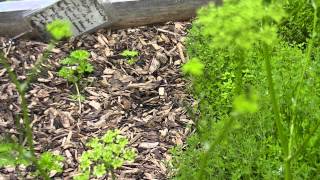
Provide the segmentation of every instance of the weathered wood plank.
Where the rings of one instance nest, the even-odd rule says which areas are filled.
[[[6,4],[0,3],[0,36],[6,35],[9,36],[16,35],[29,29],[31,24],[35,32],[40,32],[40,34],[44,34],[45,24],[46,24],[57,18],[69,20],[73,25],[74,37],[81,34],[94,31],[100,28],[119,28],[137,26],[163,22],[189,19],[195,15],[196,9],[211,2],[219,3],[223,0],[26,0],[11,2],[11,8],[5,7],[10,2],[6,2]],[[29,5],[25,6],[23,4],[28,1]],[[37,5],[31,3],[35,2],[41,3]]]
[[[181,20],[185,20],[190,18],[194,16],[197,9],[202,6],[213,1],[211,0],[134,0],[130,1],[126,0],[111,0],[114,11],[114,19],[113,27],[127,27],[143,25],[156,23],[170,21]],[[219,2],[218,0],[214,2]]]
[[[45,8],[46,7],[58,1],[56,0],[23,0],[18,1],[11,1],[1,2],[0,5],[0,36],[7,36],[12,37],[31,30],[30,24],[24,20],[25,13],[39,9]]]
[[[73,35],[77,36],[81,34],[93,31],[101,27],[110,27],[111,23],[108,16],[104,10],[102,4],[97,0],[62,0],[44,9],[33,12],[26,16],[31,23],[33,27],[39,31],[40,33],[45,35],[45,25],[53,20],[58,18],[67,20],[71,22],[73,26]]]

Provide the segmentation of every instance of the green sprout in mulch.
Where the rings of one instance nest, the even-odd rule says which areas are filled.
[[[59,70],[58,75],[61,77],[74,84],[76,88],[77,94],[76,96],[75,96],[78,101],[79,105],[79,111],[80,113],[82,108],[81,105],[81,101],[85,100],[84,99],[84,95],[83,97],[80,93],[79,87],[79,83],[83,78],[85,74],[92,73],[94,70],[93,66],[89,63],[88,58],[90,57],[90,53],[88,51],[84,50],[76,50],[71,53],[70,56],[64,59],[60,62],[63,65],[61,69]]]

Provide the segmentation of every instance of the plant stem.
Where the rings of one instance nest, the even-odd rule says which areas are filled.
[[[316,132],[319,129],[320,125],[320,120],[315,127],[307,136],[304,140],[302,144],[297,148],[296,152],[287,158],[286,161],[290,161],[292,160],[299,155],[302,151],[307,145],[307,144],[311,138]]]
[[[111,174],[112,180],[115,180],[116,178],[116,177],[113,170],[111,170]]]
[[[1,53],[0,54],[0,64],[2,64],[8,73],[9,74],[9,78],[10,78],[13,84],[15,84],[16,88],[18,91],[19,94],[19,90],[21,85],[16,75],[12,70],[6,59],[6,56]],[[15,118],[15,123],[17,130],[20,130],[18,131],[22,132],[22,126],[20,122],[20,116],[18,115],[19,116]],[[22,142],[23,140],[22,133],[20,133],[19,136],[19,141]]]
[[[36,157],[35,150],[33,142],[33,131],[32,131],[30,119],[28,106],[27,101],[25,97],[25,92],[24,90],[20,92],[19,92],[21,100],[21,105],[23,113],[23,119],[25,130],[27,142],[29,146],[30,151],[32,155],[31,160],[37,167],[44,179],[48,180],[49,178],[48,174],[39,166],[38,162]]]
[[[312,4],[314,9],[313,26],[312,36],[311,39],[308,44],[307,51],[304,64],[300,73],[299,81],[298,82],[295,89],[295,98],[297,102],[300,98],[300,87],[301,87],[304,80],[304,78],[311,61],[311,56],[313,48],[316,35],[318,18],[317,14],[318,12],[317,4],[312,0]],[[302,144],[294,154],[292,155],[291,149],[292,147],[292,142],[291,142],[293,138],[291,134],[291,128],[290,131],[289,152],[286,161],[290,161],[292,160],[301,153],[303,149],[311,138],[318,128],[320,124],[318,123],[316,127],[305,139]],[[295,115],[298,107],[294,105],[293,114]],[[296,116],[295,117],[294,115],[293,120],[294,120]]]
[[[200,160],[200,167],[199,171],[200,171],[197,179],[202,180],[206,179],[206,173],[205,169],[206,165],[208,159],[211,159],[208,157],[215,147],[217,145],[225,138],[228,133],[232,128],[232,125],[233,119],[231,118],[227,120],[227,121],[224,125],[223,129],[219,134],[217,138],[210,146],[208,150],[207,150],[201,155]]]
[[[19,81],[16,74],[12,71],[11,67],[6,59],[2,53],[0,53],[0,62],[6,69],[12,82],[14,83],[18,92],[19,96],[21,100],[22,115],[23,119],[24,131],[31,154],[31,158],[30,159],[35,166],[39,169],[40,173],[45,180],[49,179],[49,177],[47,173],[40,167],[37,161],[35,150],[33,142],[33,131],[32,131],[30,119],[28,105],[26,97],[25,98],[27,88],[29,85],[32,79],[36,76],[38,69],[40,65],[45,59],[46,58],[42,58],[38,61],[37,61],[36,65],[32,70],[31,74],[24,83],[19,82]],[[21,128],[20,122],[21,121],[17,120],[17,129]],[[52,50],[53,46],[54,45],[49,45]],[[47,49],[46,52],[50,52],[50,49]]]
[[[27,85],[29,85],[37,75],[39,70],[41,69],[41,64],[48,59],[50,53],[55,46],[54,47],[54,42],[51,42],[48,46],[44,53],[43,54],[40,58],[40,59],[37,60],[34,66],[31,70],[29,75],[28,75],[26,80],[25,83]]]
[[[269,90],[271,103],[274,115],[275,115],[275,121],[277,129],[278,137],[279,137],[281,146],[284,153],[284,157],[288,157],[288,147],[287,138],[285,134],[284,129],[281,118],[279,106],[276,95],[274,82],[273,82],[271,61],[271,54],[269,47],[265,46],[264,47],[265,62],[267,77]],[[285,164],[285,180],[289,180],[291,176],[291,167],[290,161],[286,161]]]
[[[318,12],[316,4],[313,4],[314,9],[313,26],[312,36],[311,39],[308,44],[306,56],[304,65],[303,66],[301,69],[299,80],[297,84],[295,89],[296,91],[295,93],[297,94],[296,97],[299,97],[299,93],[300,87],[303,81],[304,77],[309,65],[310,65],[311,60],[311,56],[314,44],[315,38],[317,33],[316,32],[318,19],[317,14]],[[312,0],[313,3],[315,2]]]
[[[78,101],[79,107],[79,115],[81,113],[82,109],[81,100],[81,96],[78,85],[75,81],[74,83],[76,88]]]

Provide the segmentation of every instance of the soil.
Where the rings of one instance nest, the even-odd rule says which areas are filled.
[[[45,151],[49,151],[65,156],[63,173],[51,173],[51,179],[71,179],[78,171],[78,160],[85,148],[85,144],[90,138],[102,136],[109,129],[120,129],[121,133],[129,139],[129,146],[135,148],[138,154],[134,162],[126,164],[116,172],[117,179],[167,179],[169,170],[167,163],[171,158],[169,150],[176,145],[182,145],[186,136],[190,133],[190,128],[194,122],[186,115],[185,104],[193,102],[186,92],[188,86],[180,71],[180,67],[187,59],[184,46],[185,37],[187,30],[190,26],[190,22],[172,22],[161,25],[141,27],[122,30],[101,30],[93,34],[83,36],[64,42],[59,43],[51,53],[47,62],[43,63],[42,71],[32,84],[27,95],[34,134],[34,141],[37,154]],[[90,61],[95,67],[94,73],[85,78],[80,90],[86,98],[82,105],[82,111],[80,114],[78,103],[69,96],[75,93],[75,87],[56,75],[60,67],[59,61],[68,56],[70,52],[77,49],[85,49],[91,53]],[[27,73],[47,47],[47,44],[40,41],[35,41],[19,39],[12,45],[8,44],[8,39],[0,37],[0,50],[7,54],[10,63],[20,80],[26,79]],[[19,107],[20,102],[14,85],[10,82],[6,70],[0,65],[0,138],[9,135],[14,138],[18,138],[20,133],[14,126],[14,121],[21,111]],[[18,168],[23,179],[33,179],[28,168],[22,166],[17,168],[7,167],[0,169],[0,179],[17,179]],[[129,65],[127,60],[119,54],[125,50],[135,50],[139,52],[139,56],[135,65]]]

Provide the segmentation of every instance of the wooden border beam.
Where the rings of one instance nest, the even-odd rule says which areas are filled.
[[[46,37],[45,29],[45,25],[56,19],[64,19],[69,20],[73,26],[74,37],[86,33],[95,31],[100,28],[120,28],[137,26],[164,22],[189,19],[195,15],[196,9],[211,2],[220,4],[222,0],[19,0],[21,1],[0,2],[0,36],[14,36],[31,31],[33,32],[27,35],[35,34],[41,37]]]

